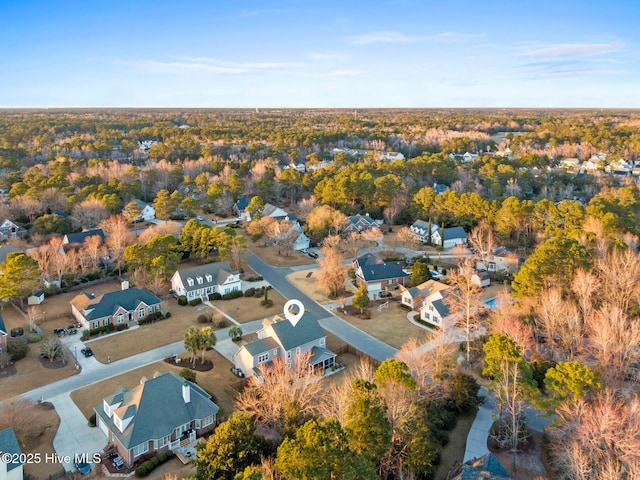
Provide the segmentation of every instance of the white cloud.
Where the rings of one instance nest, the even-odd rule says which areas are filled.
[[[611,42],[609,43],[568,43],[546,44],[542,43],[529,45],[524,47],[523,56],[562,58],[593,56],[616,52],[624,49],[624,44],[621,42]]]
[[[443,32],[424,36],[408,35],[401,32],[393,31],[376,31],[347,37],[347,41],[354,45],[367,45],[381,43],[395,44],[402,43],[413,43],[435,41],[457,42],[480,38],[483,34],[468,34],[457,32]]]
[[[341,70],[335,70],[331,71],[326,75],[332,77],[337,77],[354,76],[358,75],[362,72],[356,69],[343,69]]]
[[[304,65],[300,64],[283,62],[234,62],[214,59],[206,57],[175,57],[177,61],[166,61],[144,60],[133,62],[119,62],[130,64],[142,70],[158,73],[171,74],[201,73],[234,75],[252,73],[281,72],[293,73]]]

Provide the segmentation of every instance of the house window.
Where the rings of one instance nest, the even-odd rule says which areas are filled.
[[[296,354],[299,355],[300,355],[301,351],[301,347],[296,347]]]
[[[170,442],[170,435],[169,435],[162,437],[158,442],[158,447],[161,448],[169,444]]]
[[[287,359],[289,359],[290,361],[292,354],[291,356],[291,351],[287,351]]]
[[[325,338],[321,338],[320,340],[320,344],[321,346],[325,346]]]
[[[268,353],[260,354],[258,357],[258,363],[263,363],[268,361],[269,359],[269,353],[267,352]]]
[[[138,313],[139,317],[139,318],[143,318],[145,315],[145,311],[144,309],[140,309]]]
[[[155,308],[155,312],[160,312],[160,305],[156,305]]]
[[[197,282],[198,284],[202,284],[203,282],[203,278],[200,276],[197,277]]]
[[[202,422],[202,426],[203,428],[213,424],[214,420],[214,416],[212,415],[205,417]]]
[[[117,323],[120,324],[124,322],[124,318],[123,314],[119,314],[118,316],[117,314]]]
[[[148,452],[149,448],[148,446],[148,442],[145,442],[133,448],[133,457],[137,457],[147,452]]]
[[[109,324],[109,320],[108,318],[103,320],[103,324],[104,326],[108,326]]]
[[[115,426],[119,429],[119,430],[121,433],[123,429],[122,425],[122,421],[118,416],[114,415],[114,418],[113,416]]]
[[[195,427],[196,429],[200,429],[201,427],[201,421],[200,419],[196,419],[195,422]]]
[[[94,321],[93,324],[93,328],[95,329],[99,328],[100,324],[99,326],[99,321]]]
[[[189,277],[187,280],[187,282],[189,286],[193,286],[194,285],[194,281],[193,279]]]

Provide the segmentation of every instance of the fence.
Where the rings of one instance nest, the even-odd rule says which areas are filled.
[[[352,346],[353,345],[346,344],[333,350],[336,355],[340,355],[346,353],[353,355],[361,359],[366,359],[375,367],[379,366],[381,362],[378,360],[368,355]]]

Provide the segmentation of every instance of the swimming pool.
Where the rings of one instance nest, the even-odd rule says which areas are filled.
[[[492,297],[484,301],[488,308],[495,308],[497,305],[497,297]]]

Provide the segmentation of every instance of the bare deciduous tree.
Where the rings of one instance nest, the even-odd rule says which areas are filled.
[[[99,200],[95,198],[90,198],[74,206],[71,216],[72,224],[75,228],[79,228],[86,229],[95,227],[102,221],[108,218],[110,214],[106,206]]]
[[[484,218],[477,226],[473,228],[469,237],[469,244],[473,247],[475,259],[483,264],[484,268],[487,269],[493,255],[496,245],[495,233],[493,228]]]
[[[114,215],[102,222],[100,226],[104,231],[106,235],[105,241],[109,252],[110,259],[116,263],[118,267],[118,274],[121,275],[121,269],[124,256],[124,251],[127,245],[132,244],[133,237],[128,228],[128,223],[126,219],[123,215]]]
[[[346,277],[347,268],[342,263],[343,257],[336,248],[323,247],[322,252],[323,256],[319,261],[319,267],[316,276],[316,285],[329,296],[337,296],[342,289],[344,289],[344,284]]]

